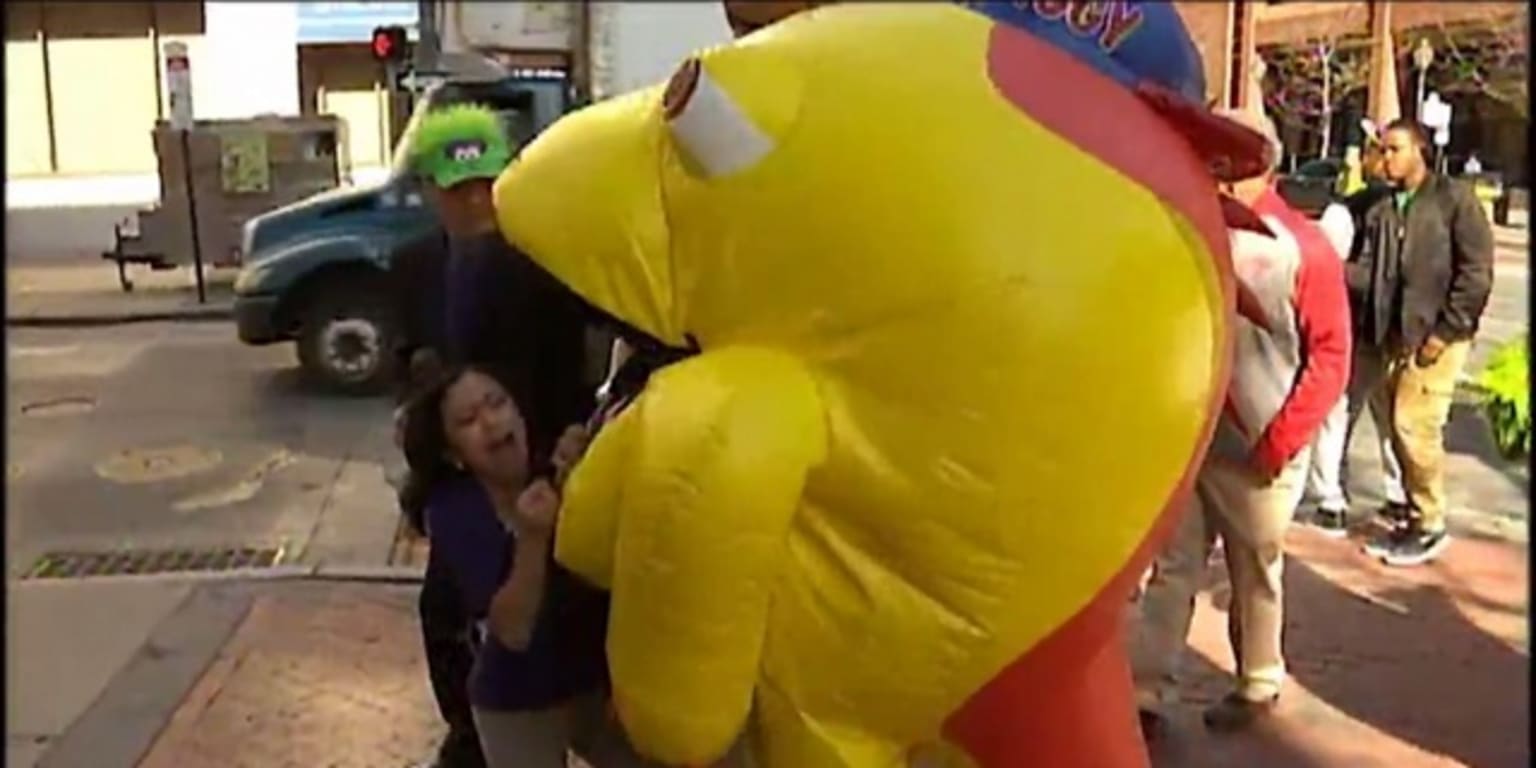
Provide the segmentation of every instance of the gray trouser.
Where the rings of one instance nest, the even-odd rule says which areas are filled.
[[[1347,399],[1348,407],[1344,440],[1339,452],[1347,475],[1347,449],[1362,411],[1369,411],[1376,431],[1383,469],[1383,494],[1387,502],[1405,505],[1408,501],[1404,484],[1402,467],[1394,445],[1393,406],[1390,390],[1387,386],[1390,362],[1383,352],[1369,345],[1356,343]]]
[[[662,768],[662,764],[641,757],[629,743],[615,717],[609,715],[604,697],[590,694],[551,709],[526,711],[491,711],[475,708],[474,716],[488,768],[567,768],[567,752],[573,752],[582,760],[571,765],[595,768]],[[734,746],[728,755],[716,764],[716,768],[751,768],[752,762],[744,738]]]
[[[594,694],[580,697],[562,705],[543,710],[495,711],[475,708],[474,717],[488,768],[567,768],[567,751],[574,752],[594,768],[646,768],[657,765],[642,758],[629,746],[617,722],[608,717],[603,697]]]
[[[1322,509],[1339,512],[1347,510],[1349,506],[1341,475],[1347,449],[1348,429],[1348,396],[1343,396],[1332,408],[1319,430],[1311,446],[1311,457],[1304,499]],[[1385,448],[1389,457],[1391,452]]]

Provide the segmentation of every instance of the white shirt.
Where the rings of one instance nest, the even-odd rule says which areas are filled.
[[[1333,203],[1326,207],[1318,223],[1320,228],[1340,259],[1347,259],[1352,247],[1355,231],[1353,217],[1346,207]]]

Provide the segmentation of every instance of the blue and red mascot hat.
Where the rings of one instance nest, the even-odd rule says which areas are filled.
[[[1206,85],[1202,59],[1173,3],[1129,0],[979,0],[961,4],[998,22],[1025,30],[1073,55],[1077,60],[1134,91],[1167,119],[1186,139],[1218,179],[1228,181],[1252,177],[1266,170],[1267,141],[1254,131],[1214,114],[1206,105]]]

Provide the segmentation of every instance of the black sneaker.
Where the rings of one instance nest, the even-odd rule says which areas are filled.
[[[1376,532],[1364,542],[1363,547],[1364,552],[1374,558],[1383,558],[1391,551],[1399,546],[1401,542],[1411,534],[1412,526],[1405,522],[1395,522],[1389,529]]]
[[[1221,733],[1231,733],[1245,729],[1262,718],[1271,714],[1278,702],[1278,696],[1256,701],[1244,697],[1236,693],[1231,693],[1203,713],[1203,722],[1210,731]]]
[[[1308,520],[1309,525],[1315,530],[1322,534],[1331,538],[1345,538],[1348,533],[1347,511],[1341,510],[1318,508]]]
[[[1409,521],[1411,514],[1411,507],[1406,502],[1387,501],[1375,513],[1395,527]]]
[[[1412,526],[1404,530],[1395,543],[1379,556],[1386,565],[1401,567],[1410,567],[1425,564],[1434,560],[1449,545],[1449,538],[1446,531],[1427,531],[1417,526]]]
[[[1412,509],[1409,505],[1396,502],[1388,502],[1377,510],[1377,516],[1387,523],[1389,527],[1386,531],[1376,533],[1364,545],[1363,550],[1372,557],[1381,558],[1398,546],[1406,538],[1412,536],[1415,526],[1415,521]]]

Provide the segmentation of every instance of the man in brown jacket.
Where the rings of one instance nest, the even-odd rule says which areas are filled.
[[[1463,183],[1430,171],[1427,159],[1429,144],[1421,127],[1410,120],[1398,120],[1387,126],[1383,135],[1384,171],[1394,190],[1367,209],[1345,276],[1358,308],[1356,390],[1390,415],[1392,445],[1401,467],[1408,502],[1391,532],[1365,548],[1389,565],[1412,566],[1433,560],[1447,545],[1443,428],[1448,419],[1456,381],[1463,368],[1491,291],[1493,276],[1493,238],[1490,224],[1470,188]]]

